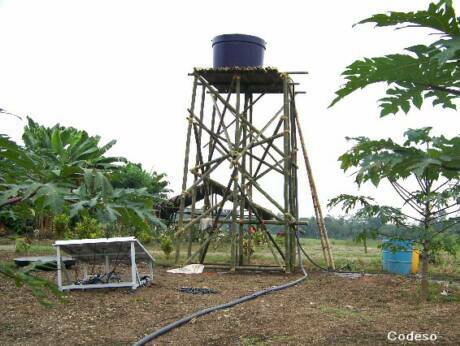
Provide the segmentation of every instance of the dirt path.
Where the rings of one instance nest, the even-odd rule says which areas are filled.
[[[323,273],[313,273],[304,284],[238,306],[232,309],[211,314],[178,329],[158,339],[155,345],[254,345],[359,344],[372,345],[387,344],[387,332],[407,333],[413,331],[423,333],[437,333],[439,344],[453,345],[460,343],[460,304],[456,302],[437,304],[418,304],[416,298],[416,283],[408,279],[386,275],[366,276],[358,278],[345,278]],[[200,308],[215,305],[266,287],[286,282],[298,276],[281,274],[223,274],[212,272],[194,276],[169,274],[158,267],[154,285],[130,293],[124,290],[96,290],[69,293],[67,305],[58,303],[52,309],[39,305],[25,288],[16,289],[13,283],[0,278],[0,345],[128,345],[160,327]],[[205,295],[190,295],[177,292],[177,288],[182,286],[207,287],[219,290],[219,294]],[[55,273],[48,273],[48,278],[53,279]],[[0,257],[5,260],[4,251]]]

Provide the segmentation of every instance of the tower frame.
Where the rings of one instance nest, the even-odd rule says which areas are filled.
[[[230,269],[234,270],[246,266],[244,247],[245,225],[255,225],[261,230],[278,265],[287,272],[293,272],[296,264],[296,234],[298,226],[306,223],[299,221],[298,188],[298,142],[297,138],[299,127],[295,98],[298,93],[295,89],[297,84],[291,79],[291,74],[304,72],[283,73],[271,68],[226,68],[222,69],[194,69],[191,104],[188,110],[183,175],[176,232],[176,262],[179,261],[181,240],[188,234],[187,264],[198,258],[200,263],[204,263],[209,245],[222,226],[229,225],[231,245],[230,256]],[[260,126],[254,123],[254,109],[259,100],[270,94],[276,95],[281,105],[278,111]],[[211,217],[212,223],[206,233],[206,238],[196,252],[192,253],[192,227]],[[262,186],[260,179],[275,174],[282,176],[282,198],[275,198],[266,186]],[[269,223],[284,227],[284,250],[280,247],[266,227]],[[225,163],[230,163],[230,172],[226,177],[226,185],[220,184],[212,175]],[[254,202],[254,191],[277,211],[272,212]],[[233,203],[231,211],[223,218],[224,204]],[[198,198],[204,201],[201,210],[197,209]],[[186,205],[190,205],[190,218],[186,219]],[[206,100],[212,107],[212,112],[206,112]],[[195,165],[190,168],[190,160],[194,153]],[[276,123],[272,134],[267,134],[267,129],[272,129]],[[199,110],[195,110],[199,98]],[[263,155],[258,156],[256,150]]]

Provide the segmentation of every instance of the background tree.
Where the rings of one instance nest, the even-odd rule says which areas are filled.
[[[139,227],[147,222],[164,226],[155,216],[153,208],[154,203],[162,198],[166,192],[165,183],[161,180],[165,175],[151,176],[150,185],[137,188],[113,188],[108,177],[123,167],[126,159],[119,157],[111,157],[106,155],[108,151],[117,141],[111,141],[104,145],[100,145],[100,136],[90,136],[84,131],[57,125],[50,128],[40,125],[28,117],[28,123],[24,130],[23,138],[24,146],[17,145],[3,134],[0,138],[0,216],[16,219],[22,216],[16,214],[17,209],[21,211],[30,210],[32,216],[53,215],[70,212],[70,217],[74,218],[85,212],[96,218],[103,224],[112,224],[119,220],[126,226],[134,226]],[[44,227],[49,227],[53,223],[48,222]],[[153,193],[147,192],[149,187]]]
[[[344,171],[355,168],[355,181],[359,188],[364,183],[370,181],[377,187],[383,180],[389,183],[400,200],[400,207],[378,205],[371,197],[341,195],[331,200],[329,206],[341,205],[347,213],[356,209],[356,218],[379,218],[384,224],[388,223],[398,226],[395,233],[382,233],[392,238],[410,240],[420,245],[421,249],[422,274],[421,296],[426,301],[428,290],[428,271],[429,259],[442,249],[454,255],[459,237],[445,237],[451,228],[460,222],[460,174],[437,164],[440,157],[447,161],[451,160],[452,147],[460,151],[460,137],[448,139],[442,136],[430,136],[430,127],[418,130],[408,130],[405,134],[406,140],[402,145],[390,140],[371,140],[365,137],[353,138],[357,143],[347,152],[340,157],[341,167]]]
[[[17,144],[4,134],[0,134],[0,222],[11,222],[20,231],[29,222],[38,216],[57,216],[59,236],[80,236],[78,229],[88,229],[79,225],[92,225],[103,228],[105,237],[120,231],[138,236],[151,231],[151,225],[164,226],[154,213],[154,204],[166,196],[167,190],[163,174],[146,174],[140,166],[136,166],[144,176],[143,181],[136,186],[123,186],[113,187],[109,178],[119,170],[133,170],[124,166],[126,159],[119,157],[111,157],[106,154],[116,142],[115,140],[101,146],[99,136],[90,136],[87,132],[70,127],[56,125],[50,128],[41,125],[28,118],[23,135],[23,145]],[[42,303],[46,303],[46,291],[57,294],[57,289],[54,284],[31,275],[33,268],[19,269],[3,261],[0,265],[0,274],[15,281],[17,285],[27,285]],[[69,223],[73,223],[75,232],[69,232]],[[54,223],[50,222],[44,226],[49,227]],[[93,234],[100,235],[97,228]]]
[[[114,171],[110,177],[110,182],[114,188],[126,188],[135,189],[146,188],[148,193],[152,195],[156,201],[167,199],[167,195],[170,191],[168,188],[169,183],[166,179],[166,174],[162,173],[160,174],[155,171],[148,172],[143,169],[141,164],[129,162],[115,171]]]

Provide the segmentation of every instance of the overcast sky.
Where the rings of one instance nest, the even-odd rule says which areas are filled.
[[[458,134],[460,122],[456,111],[434,109],[427,102],[422,110],[380,119],[376,101],[384,88],[380,85],[354,94],[331,109],[327,108],[341,82],[340,74],[349,63],[358,58],[376,56],[396,52],[416,43],[432,41],[427,31],[412,29],[397,31],[390,29],[375,29],[370,25],[352,28],[352,24],[375,13],[424,9],[429,2],[421,0],[403,1],[339,1],[202,1],[93,1],[0,0],[0,107],[23,116],[29,115],[42,124],[51,126],[58,123],[87,130],[91,134],[100,134],[104,141],[118,139],[117,144],[110,154],[124,156],[133,162],[141,162],[145,168],[167,173],[173,190],[178,194],[181,184],[186,125],[186,109],[190,103],[192,80],[186,75],[195,67],[210,67],[212,63],[211,39],[221,33],[245,33],[259,36],[267,41],[265,64],[285,71],[306,70],[311,74],[296,79],[308,93],[296,100],[308,146],[322,204],[339,193],[358,193],[351,177],[343,174],[336,160],[350,145],[343,137],[364,135],[375,138],[386,137],[400,138],[405,129],[433,125],[434,132],[452,136]],[[0,117],[0,131],[19,141],[24,123],[13,118]],[[373,194],[386,203],[392,203],[394,194],[388,189],[376,190],[366,186],[361,193]],[[312,207],[305,188],[301,192],[301,215],[312,215]],[[300,180],[306,186],[306,176],[302,169]]]

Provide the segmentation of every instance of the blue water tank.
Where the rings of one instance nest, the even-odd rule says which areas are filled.
[[[383,244],[382,258],[383,270],[388,272],[397,274],[402,275],[407,275],[411,273],[412,267],[412,259],[413,247],[411,241],[396,240],[392,240],[384,239]],[[393,251],[392,247],[397,251]]]
[[[226,34],[217,36],[212,40],[213,54],[213,68],[236,67],[262,67],[266,42],[262,39],[256,36],[240,34]]]

